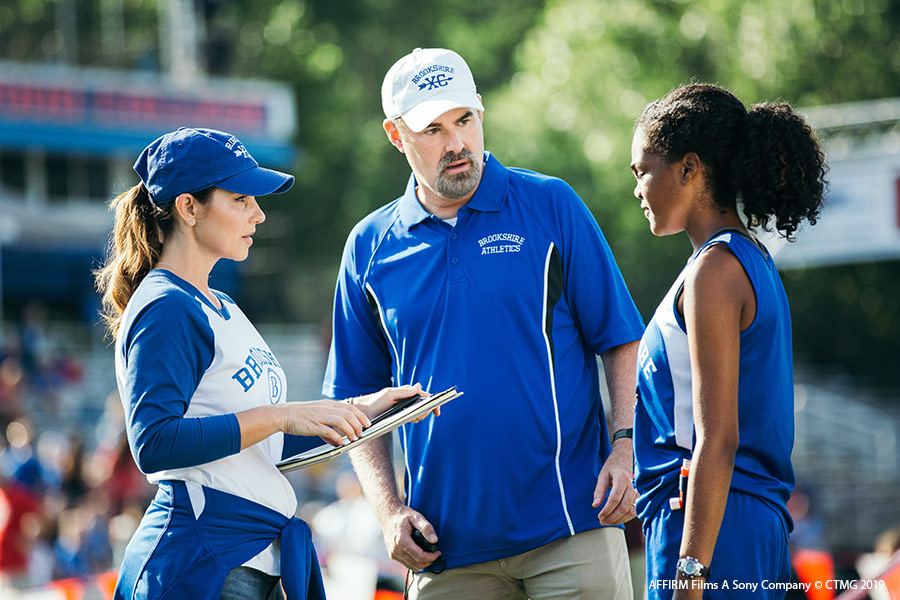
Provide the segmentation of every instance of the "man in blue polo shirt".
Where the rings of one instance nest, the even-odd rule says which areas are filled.
[[[403,427],[400,433],[406,466],[404,495],[398,492],[389,439],[381,438],[350,455],[382,527],[390,556],[415,572],[409,596],[417,599],[632,598],[622,522],[634,517],[630,429],[633,417],[635,351],[644,327],[598,224],[582,201],[564,181],[529,171],[507,168],[484,149],[481,102],[468,66],[457,53],[442,49],[417,49],[390,68],[383,85],[384,128],[391,143],[405,156],[413,172],[403,196],[367,216],[349,234],[336,287],[333,339],[323,390],[330,397],[347,397],[414,381],[435,392],[456,385],[465,394],[444,407],[442,416]],[[612,446],[600,395],[596,355],[601,355],[610,391]],[[433,552],[422,549],[410,536],[415,528],[438,547]]]

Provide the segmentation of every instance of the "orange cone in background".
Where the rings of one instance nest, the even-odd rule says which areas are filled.
[[[799,580],[804,583],[810,584],[810,589],[807,595],[810,600],[834,600],[834,590],[827,589],[826,582],[834,579],[834,566],[833,557],[828,552],[808,549],[800,549],[794,552],[792,559],[793,566]],[[816,582],[821,582],[820,586],[815,586]]]

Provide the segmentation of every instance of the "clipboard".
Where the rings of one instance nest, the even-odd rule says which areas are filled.
[[[360,436],[351,442],[345,435],[343,445],[335,447],[327,443],[283,460],[276,464],[280,472],[284,473],[308,467],[331,459],[347,452],[368,441],[389,433],[403,425],[420,417],[462,394],[454,386],[446,390],[427,396],[415,396],[399,401],[386,411],[373,418],[369,427],[365,428]]]

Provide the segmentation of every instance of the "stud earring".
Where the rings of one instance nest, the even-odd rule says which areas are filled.
[[[192,219],[190,222],[189,220],[189,225],[192,226],[194,226],[195,223]]]

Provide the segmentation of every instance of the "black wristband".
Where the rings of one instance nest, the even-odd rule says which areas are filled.
[[[618,439],[625,438],[633,438],[633,428],[623,428],[625,429],[620,429],[616,431],[613,435],[612,439],[612,443],[615,443]]]

